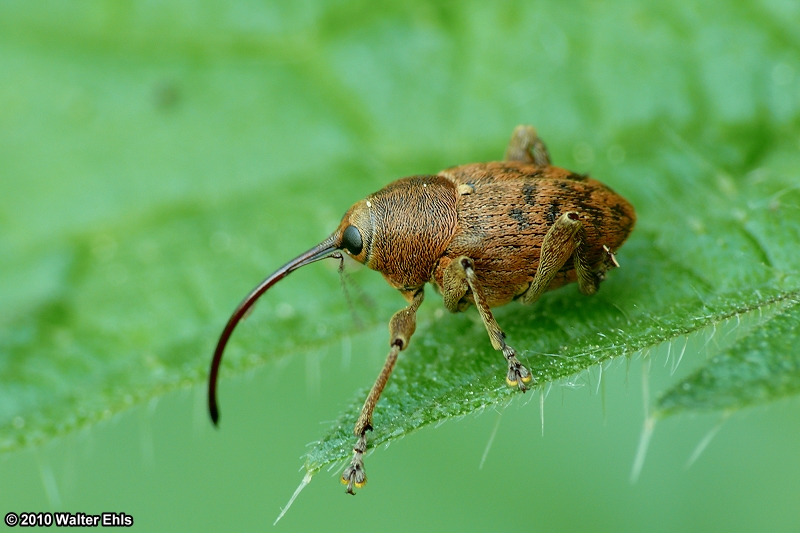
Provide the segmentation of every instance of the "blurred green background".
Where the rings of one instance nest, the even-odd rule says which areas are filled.
[[[400,2],[384,5],[362,2],[41,2],[6,1],[0,4],[0,429],[0,511],[127,512],[144,531],[267,529],[302,478],[302,455],[373,381],[385,355],[386,321],[403,302],[376,274],[353,268],[357,320],[353,320],[332,263],[307,267],[273,289],[232,343],[221,382],[222,424],[214,431],[205,412],[205,375],[216,336],[236,302],[263,276],[327,235],[350,204],[398,177],[501,156],[515,124],[536,124],[558,165],[597,176],[632,200],[641,220],[600,298],[613,303],[634,282],[653,285],[665,303],[679,291],[707,294],[796,290],[800,131],[800,4],[775,0],[710,5],[680,2]],[[483,530],[509,528],[548,531],[797,531],[800,527],[800,429],[797,398],[738,412],[668,418],[657,423],[639,480],[629,480],[644,421],[653,399],[747,330],[736,318],[561,381],[545,388],[543,431],[538,391],[478,415],[421,431],[368,457],[369,485],[353,499],[338,484],[339,466],[317,474],[278,526],[288,530]],[[764,211],[755,232],[781,220],[781,238],[751,246],[767,258],[751,264],[728,245],[720,204],[734,221]],[[659,289],[654,249],[704,251],[712,287],[692,274],[694,256],[682,255],[666,270],[686,288]],[[430,290],[415,341],[420,346],[460,343],[437,337],[439,299]],[[553,324],[570,327],[550,312],[592,305],[577,294],[562,291],[543,300]],[[510,306],[497,313],[515,328],[540,310]],[[469,330],[471,318],[444,316],[460,330]],[[660,317],[654,302],[637,302],[656,323]],[[715,436],[691,466],[686,465],[709,436]],[[689,346],[674,375],[675,353]],[[742,321],[757,328],[759,315]]]

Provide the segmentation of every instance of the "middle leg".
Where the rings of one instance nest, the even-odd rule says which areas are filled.
[[[453,260],[446,268],[444,274],[444,297],[446,302],[453,300],[458,301],[466,292],[465,284],[471,290],[473,299],[488,333],[493,347],[502,352],[508,364],[508,371],[506,379],[509,386],[516,386],[523,391],[528,390],[525,384],[533,380],[529,370],[520,363],[513,348],[505,342],[505,335],[493,316],[475,272],[473,259],[462,256]],[[445,293],[449,290],[458,291],[458,294],[452,296]]]

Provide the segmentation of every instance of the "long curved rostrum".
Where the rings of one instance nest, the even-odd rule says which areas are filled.
[[[341,235],[337,232],[325,240],[287,263],[265,279],[248,294],[232,313],[218,340],[210,368],[208,388],[208,406],[210,417],[216,426],[219,420],[219,413],[216,395],[217,382],[219,369],[225,348],[236,326],[254,304],[269,288],[295,270],[301,267],[325,258],[332,258],[342,259],[341,248]]]

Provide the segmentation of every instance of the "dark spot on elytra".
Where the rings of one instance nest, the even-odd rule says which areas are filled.
[[[576,181],[583,181],[587,179],[588,178],[588,174],[583,174],[571,173],[570,175],[565,178],[571,180]]]
[[[530,205],[532,206],[536,204],[537,189],[537,185],[534,183],[525,183],[522,190],[526,204]]]
[[[582,207],[584,207],[592,205],[592,192],[590,189],[581,187],[575,187],[572,191],[573,197],[575,202]]]
[[[552,201],[548,208],[547,217],[548,223],[552,225],[559,216],[560,205],[557,201]]]
[[[589,204],[581,206],[581,211],[585,214],[590,218],[592,222],[597,223],[601,223],[605,214],[604,209]]]
[[[618,221],[623,217],[627,218],[628,214],[626,210],[619,204],[615,204],[610,207],[612,213],[616,216],[616,220]]]
[[[510,217],[517,221],[520,229],[526,229],[529,225],[528,221],[522,209],[518,208],[512,208],[509,213]]]

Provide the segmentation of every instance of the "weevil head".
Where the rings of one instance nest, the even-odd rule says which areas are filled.
[[[347,211],[334,235],[337,242],[337,246],[355,260],[363,264],[369,264],[374,231],[374,224],[370,210],[373,204],[368,198],[356,203]]]
[[[356,260],[382,273],[389,283],[396,288],[418,288],[430,279],[434,265],[449,243],[456,225],[456,192],[453,183],[440,176],[418,176],[399,180],[352,206],[346,213],[336,231],[323,241],[284,265],[265,279],[249,293],[234,311],[219,338],[210,367],[208,391],[209,413],[214,423],[218,423],[219,415],[216,397],[217,378],[225,347],[236,326],[244,317],[258,299],[273,285],[298,268],[326,258],[342,258],[341,250]]]
[[[415,176],[395,181],[379,191],[356,203],[347,211],[334,235],[339,248],[356,260],[381,273],[393,287],[400,289],[418,288],[429,280],[436,262],[442,255],[454,233],[457,221],[456,206],[457,193],[454,184],[442,176]]]

